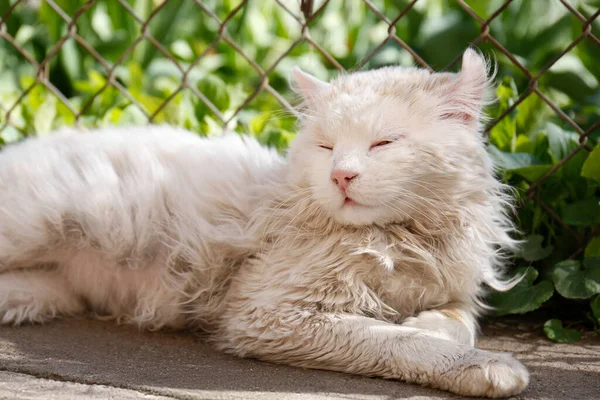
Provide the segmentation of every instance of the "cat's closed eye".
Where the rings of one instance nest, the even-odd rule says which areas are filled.
[[[333,150],[333,146],[325,145],[322,144],[318,146],[323,149],[330,150],[330,151]]]
[[[371,145],[370,148],[371,149],[373,149],[379,147],[385,146],[390,144],[394,142],[391,140],[384,140],[382,141],[376,142]]]
[[[403,134],[398,134],[389,138],[389,139],[377,141],[378,142],[373,142],[370,147],[369,150],[373,150],[373,149],[386,146],[393,143],[398,140],[406,138],[407,137]]]

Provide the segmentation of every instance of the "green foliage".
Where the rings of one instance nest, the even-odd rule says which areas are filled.
[[[503,179],[516,188],[520,203],[517,218],[521,230],[528,234],[516,261],[520,265],[530,265],[530,271],[524,280],[506,293],[493,293],[490,297],[490,303],[496,307],[496,315],[515,314],[532,311],[544,305],[561,304],[561,298],[572,300],[585,310],[586,305],[579,302],[600,293],[600,239],[596,235],[600,224],[599,167],[600,159],[595,140],[588,143],[596,147],[591,153],[584,148],[574,154],[570,154],[579,147],[579,136],[566,127],[550,122],[543,124],[530,125],[530,130],[521,130],[518,121],[522,110],[517,108],[515,114],[510,114],[490,131],[490,153],[502,171]],[[563,329],[560,320],[550,320],[543,328],[549,338],[556,341],[565,342],[576,340],[580,335],[575,329]],[[505,78],[498,88],[499,109],[515,101],[518,95],[511,78]],[[535,108],[544,105],[527,104],[526,112],[536,113]],[[597,320],[591,317],[594,312],[587,312],[589,318],[597,329]],[[539,201],[529,200],[532,192],[547,208],[543,207]],[[590,238],[584,252],[580,250],[585,243],[586,238]],[[554,168],[555,172],[546,178],[547,173]],[[554,215],[549,214],[548,209],[554,210]],[[575,311],[573,318],[579,317]],[[573,256],[578,258],[566,259]]]
[[[581,337],[581,333],[574,329],[570,328],[563,327],[563,323],[557,319],[552,319],[547,321],[544,325],[544,330],[548,338],[556,342],[561,343],[570,343],[578,341]]]
[[[580,301],[590,299],[600,291],[600,240],[597,236],[600,223],[600,156],[596,140],[589,141],[588,145],[595,148],[590,152],[584,148],[577,151],[580,146],[579,135],[568,128],[555,122],[528,124],[518,122],[529,120],[521,117],[523,111],[534,115],[540,112],[544,103],[523,102],[524,110],[518,107],[490,130],[489,152],[502,172],[503,179],[517,189],[517,196],[520,203],[517,216],[517,221],[522,232],[527,233],[521,251],[517,256],[517,265],[531,265],[524,280],[505,293],[493,293],[490,297],[490,303],[496,308],[495,315],[518,314],[528,312],[540,307],[564,304],[562,299],[569,299],[585,310],[586,304]],[[511,77],[505,77],[498,88],[499,103],[495,112],[500,113],[519,97]],[[563,329],[560,320],[550,320],[545,327],[546,336],[556,341],[575,341],[580,335],[572,329]],[[586,313],[597,329],[597,320],[591,317],[593,312]],[[538,199],[531,200],[530,194],[535,194]],[[578,312],[573,312],[573,318],[577,320]]]
[[[143,27],[117,0],[96,0],[78,18],[74,28],[89,48],[69,37],[43,70],[53,86],[51,90],[35,79],[37,72],[25,56],[6,40],[0,41],[0,146],[34,134],[43,135],[58,127],[79,124],[89,127],[136,124],[163,123],[184,127],[203,135],[219,135],[223,130],[218,114],[236,131],[256,136],[260,141],[284,152],[293,137],[295,118],[287,113],[277,98],[267,91],[257,92],[266,83],[254,66],[268,72],[268,84],[290,103],[297,99],[288,89],[289,69],[296,64],[324,80],[338,74],[324,55],[305,42],[293,45],[302,34],[300,24],[274,1],[250,1],[228,20],[226,34],[256,66],[220,36],[219,24],[192,0],[168,0],[156,14],[157,0],[125,0],[131,9],[145,21],[156,45],[141,36]],[[600,330],[599,272],[600,246],[600,150],[597,143],[600,129],[589,132],[586,147],[581,148],[580,136],[535,92],[521,99],[530,90],[528,77],[488,41],[477,45],[498,62],[497,101],[487,110],[492,121],[507,114],[490,129],[488,149],[500,170],[500,178],[515,188],[518,204],[515,218],[523,235],[523,249],[515,258],[513,275],[525,278],[507,293],[493,293],[489,298],[498,315],[527,313],[541,307],[556,311],[569,306],[569,320],[587,320],[592,328]],[[535,76],[582,34],[582,23],[558,1],[515,0],[490,23],[490,34]],[[395,25],[395,33],[435,69],[443,69],[480,35],[480,26],[458,3],[444,0],[420,0]],[[600,65],[597,44],[586,38],[542,74],[536,88],[584,131],[590,129],[600,118]],[[363,2],[332,0],[309,25],[311,38],[347,69],[352,69],[388,37],[388,26]],[[48,2],[0,1],[0,16],[12,6],[16,7],[5,20],[6,33],[37,63],[41,63],[68,32],[68,24]],[[365,65],[368,69],[388,64],[415,65],[415,60],[395,40],[388,40]],[[552,319],[543,328],[550,339],[560,341],[576,340],[577,332]],[[239,5],[239,0],[202,0],[222,21]],[[373,4],[392,20],[408,4],[408,0],[372,0]],[[483,19],[489,18],[505,0],[465,1]],[[600,0],[580,0],[571,4],[587,18],[600,7]],[[54,0],[71,18],[85,2],[77,0]],[[590,31],[600,38],[600,17],[591,22]],[[284,2],[299,17],[298,2]]]
[[[555,284],[556,290],[564,297],[570,299],[587,299],[596,294],[600,293],[600,259],[587,259],[582,263],[576,260],[567,260],[556,264],[552,271],[552,278]]]
[[[597,237],[592,238],[587,246],[585,250],[584,257],[587,258],[600,258],[600,236],[595,236]]]
[[[600,149],[596,148],[591,153],[585,162],[582,168],[581,176],[588,178],[593,179],[600,184]]]
[[[527,237],[520,250],[521,250],[519,256],[527,261],[537,261],[543,259],[547,257],[551,254],[553,250],[552,246],[545,247],[541,246],[544,239],[541,235],[531,235]],[[535,276],[533,279],[535,280]]]
[[[488,299],[490,305],[496,309],[496,315],[519,314],[523,314],[535,310],[552,297],[554,290],[553,284],[546,279],[534,284],[539,275],[538,271],[530,267],[521,267],[516,269],[516,276],[523,276],[522,280],[506,293],[495,292],[490,295]]]

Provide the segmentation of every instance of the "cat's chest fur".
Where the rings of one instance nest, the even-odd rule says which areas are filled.
[[[379,250],[373,250],[363,254],[354,263],[358,272],[352,284],[359,285],[363,284],[369,288],[374,298],[382,303],[383,308],[390,307],[396,315],[391,318],[402,318],[449,302],[454,289],[445,277],[437,272],[440,266],[414,259],[413,255],[407,256],[407,249],[403,247],[402,242]],[[350,254],[360,253],[365,250],[358,248]]]
[[[295,243],[278,242],[279,248],[269,250],[251,264],[250,275],[242,277],[241,282],[252,280],[248,287],[254,288],[248,296],[268,305],[283,303],[302,303],[309,307],[325,310],[367,315],[382,319],[399,320],[423,310],[442,305],[452,300],[458,288],[444,272],[444,266],[437,265],[438,260],[428,252],[433,251],[431,244],[419,243],[417,239],[403,236],[403,232],[391,232],[378,229],[330,232],[327,236],[310,236],[300,241],[293,235],[286,236]]]
[[[382,302],[389,306],[398,313],[400,318],[415,314],[420,311],[433,308],[449,302],[452,294],[446,288],[443,283],[424,276],[417,273],[406,272],[405,270],[395,270],[390,273],[385,272],[377,275],[375,280],[371,279],[370,285],[374,288],[377,295],[381,298]]]

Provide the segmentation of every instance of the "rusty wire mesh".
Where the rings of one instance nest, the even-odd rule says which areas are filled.
[[[66,34],[57,41],[41,61],[24,49],[6,29],[6,25],[16,7],[23,6],[26,0],[16,0],[0,18],[0,38],[15,48],[37,71],[35,81],[23,90],[15,102],[7,106],[0,105],[1,121],[0,132],[11,124],[11,114],[36,85],[42,84],[59,99],[74,115],[76,125],[97,96],[110,87],[114,87],[143,113],[149,122],[153,122],[157,116],[180,91],[189,90],[208,107],[222,126],[226,127],[260,94],[265,92],[275,97],[282,107],[294,114],[294,108],[286,98],[270,84],[269,75],[297,45],[307,44],[336,69],[344,71],[342,64],[311,36],[311,29],[321,22],[317,19],[331,1],[297,0],[270,0],[290,15],[298,25],[300,34],[284,52],[268,66],[262,67],[239,46],[227,29],[232,19],[244,11],[250,0],[243,0],[222,19],[201,0],[190,0],[218,25],[218,35],[186,68],[150,33],[149,25],[168,3],[160,0],[146,19],[142,18],[126,0],[113,0],[122,6],[122,11],[139,23],[141,33],[114,63],[108,61],[78,33],[77,21],[97,0],[87,0],[75,9],[63,9],[53,0],[39,0],[48,4],[62,19],[67,26]],[[579,146],[557,163],[544,175],[530,185],[525,201],[535,201],[553,218],[576,238],[580,246],[572,258],[582,251],[590,237],[600,233],[596,228],[589,237],[583,237],[564,222],[554,210],[542,201],[537,192],[539,186],[580,151],[591,151],[588,141],[589,134],[600,128],[600,119],[585,130],[538,88],[539,79],[562,57],[584,40],[593,42],[600,53],[600,39],[592,32],[592,23],[600,14],[600,9],[588,17],[583,15],[567,0],[558,0],[581,24],[581,34],[558,55],[535,73],[530,72],[494,35],[490,26],[493,20],[499,17],[513,0],[507,0],[487,18],[478,15],[465,0],[454,1],[478,23],[481,33],[471,41],[472,45],[491,44],[495,51],[507,57],[528,80],[527,88],[513,104],[487,126],[486,133],[530,96],[538,96],[564,121],[579,135]],[[259,79],[252,92],[232,114],[224,115],[207,96],[188,80],[190,72],[207,54],[217,51],[217,44],[224,42],[244,58],[258,75]],[[155,109],[150,111],[138,102],[117,78],[115,71],[141,41],[147,41],[177,68],[181,75],[179,87]],[[93,57],[101,68],[107,83],[77,109],[52,82],[49,76],[48,67],[68,40],[73,40]],[[370,0],[355,0],[367,6],[371,12],[387,25],[387,36],[375,47],[371,49],[353,69],[361,69],[389,42],[395,43],[412,57],[416,63],[430,70],[434,70],[396,31],[396,23],[403,18],[409,18],[409,13],[419,0],[412,0],[396,15],[387,15]],[[444,69],[451,68],[460,61],[461,54],[456,54],[456,58]]]

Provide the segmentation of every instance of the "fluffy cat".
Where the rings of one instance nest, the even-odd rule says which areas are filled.
[[[87,310],[147,329],[184,328],[206,330],[217,347],[232,354],[304,367],[333,370],[418,383],[464,395],[502,397],[520,393],[528,383],[528,371],[512,356],[475,349],[476,319],[483,306],[484,284],[502,290],[510,285],[500,279],[506,250],[514,248],[505,187],[496,180],[479,129],[484,94],[489,83],[487,63],[476,51],[468,49],[459,73],[433,73],[417,68],[390,67],[342,75],[327,84],[297,69],[293,73],[293,87],[304,98],[300,130],[285,159],[249,138],[231,134],[208,140],[178,129],[166,127],[108,128],[91,133],[34,138],[4,149],[0,155],[0,320],[4,325],[46,321],[61,315],[77,315]]]

